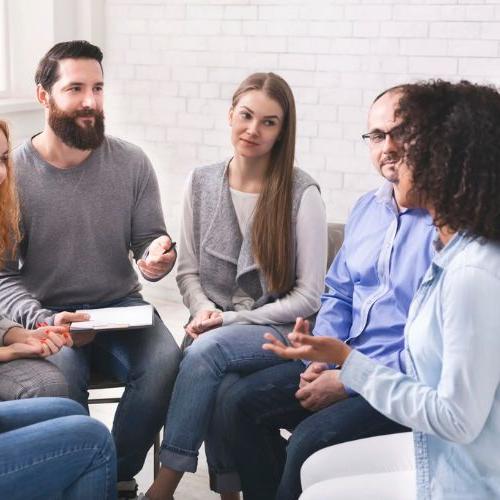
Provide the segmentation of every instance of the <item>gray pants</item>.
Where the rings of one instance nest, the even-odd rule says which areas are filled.
[[[0,363],[0,400],[12,400],[36,397],[68,397],[68,387],[65,379],[60,370],[51,363],[43,359],[19,359],[7,362]]]

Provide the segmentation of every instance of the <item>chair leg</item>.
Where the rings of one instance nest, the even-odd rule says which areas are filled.
[[[155,435],[154,442],[154,478],[156,479],[157,476],[159,472],[160,464],[159,460],[160,446],[160,432],[159,432]]]

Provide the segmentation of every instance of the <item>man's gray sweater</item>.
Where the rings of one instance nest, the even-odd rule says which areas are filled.
[[[152,240],[166,233],[157,180],[150,162],[141,149],[123,140],[107,136],[102,144],[82,164],[66,169],[56,168],[42,158],[29,140],[14,151],[14,164],[20,201],[23,238],[18,251],[18,258],[8,262],[0,273],[0,311],[9,318],[28,327],[34,327],[37,322],[50,320],[53,313],[49,308],[86,304],[93,306],[109,303],[139,291],[140,286],[129,255],[130,250],[136,259],[140,258]]]

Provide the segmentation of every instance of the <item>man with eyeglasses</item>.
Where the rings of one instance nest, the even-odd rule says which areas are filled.
[[[402,152],[400,138],[401,124],[395,114],[402,87],[394,87],[379,95],[372,104],[368,119],[368,132],[362,136],[368,145],[372,163],[386,180],[380,188],[361,197],[354,208],[346,225],[344,243],[326,276],[327,291],[323,295],[313,334],[340,338],[354,348],[388,366],[405,372],[403,332],[410,302],[432,258],[432,243],[435,234],[430,216],[422,210],[404,208],[399,201],[398,165]],[[304,461],[316,451],[328,446],[371,436],[409,431],[377,412],[360,396],[341,383],[338,368],[314,362],[306,367],[299,361],[291,361],[255,373],[236,382],[225,394],[223,399],[226,427],[242,485],[245,500],[293,500],[301,494],[300,469]],[[281,437],[279,431],[282,427],[293,432],[287,444]],[[308,325],[299,319],[296,327],[304,332],[309,331]]]

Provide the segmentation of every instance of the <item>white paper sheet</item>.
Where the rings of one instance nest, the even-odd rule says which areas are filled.
[[[77,311],[89,314],[91,319],[87,321],[75,322],[71,324],[70,331],[94,331],[124,329],[129,329],[149,326],[153,326],[153,308],[150,304],[146,305],[123,307],[116,307],[86,310]]]

